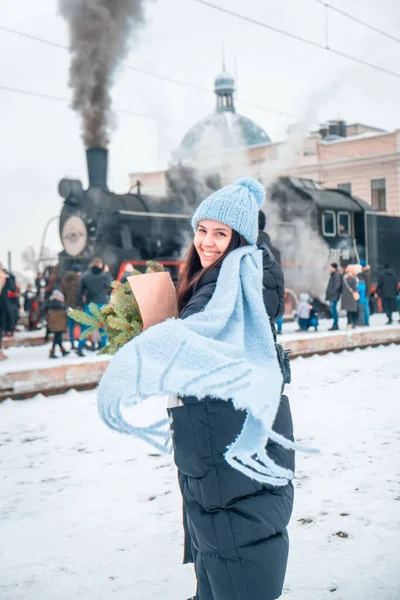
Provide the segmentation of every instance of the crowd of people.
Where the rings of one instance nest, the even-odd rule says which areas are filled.
[[[56,351],[57,344],[63,356],[69,353],[63,348],[63,336],[68,330],[68,336],[71,346],[78,356],[83,357],[86,343],[86,339],[79,339],[86,327],[77,324],[67,313],[68,308],[78,308],[90,315],[89,305],[93,303],[99,308],[108,302],[110,297],[112,277],[108,268],[99,257],[95,257],[91,262],[89,270],[85,273],[81,274],[81,266],[77,263],[72,264],[71,269],[66,271],[61,282],[61,289],[53,291],[50,300],[47,323],[48,333],[54,333],[53,347],[50,351],[50,358],[57,358]],[[94,333],[91,337],[91,350],[103,349],[107,342],[107,337],[102,329],[97,339]]]
[[[380,311],[379,302],[386,315],[388,325],[393,324],[393,314],[396,310],[399,297],[399,281],[397,275],[389,265],[385,264],[379,275],[375,291],[371,290],[371,267],[364,261],[360,261],[360,264],[350,264],[343,270],[335,263],[330,264],[330,276],[326,291],[326,300],[329,304],[333,323],[331,330],[339,330],[339,318],[338,307],[341,300],[341,309],[347,312],[347,329],[353,329],[359,326],[370,326],[370,315]]]
[[[387,317],[387,325],[393,324],[393,314],[398,310],[400,318],[400,282],[394,270],[386,263],[379,274],[377,286],[373,289],[371,285],[371,267],[362,259],[359,264],[350,264],[344,268],[340,267],[336,262],[331,263],[329,269],[329,278],[326,290],[325,297],[333,323],[328,331],[339,331],[339,316],[340,310],[345,311],[347,318],[347,329],[353,329],[357,327],[368,327],[370,323],[370,316],[375,313],[384,312]],[[297,332],[313,330],[318,332],[319,318],[319,313],[323,312],[323,316],[326,316],[326,307],[322,305],[319,299],[306,292],[301,292],[297,304],[295,314],[298,326]],[[277,333],[282,334],[283,318],[279,318],[276,323]]]
[[[75,263],[67,270],[58,286],[54,285],[55,269],[51,268],[46,272],[39,272],[35,279],[35,285],[28,283],[22,294],[16,280],[15,276],[0,264],[0,360],[7,358],[2,349],[3,338],[13,336],[23,308],[23,322],[27,330],[32,331],[46,327],[45,341],[49,341],[50,335],[54,336],[49,358],[57,358],[57,347],[64,357],[70,352],[65,348],[64,339],[67,333],[70,344],[70,349],[75,350],[78,356],[83,357],[86,340],[80,340],[81,334],[85,327],[78,325],[68,314],[68,308],[80,308],[89,314],[89,304],[93,302],[99,307],[107,303],[110,299],[112,278],[107,265],[103,264],[102,259],[97,257],[92,260],[89,270],[82,275],[80,264]],[[95,335],[91,335],[90,349],[95,350],[104,347],[108,340],[102,330],[97,340]]]

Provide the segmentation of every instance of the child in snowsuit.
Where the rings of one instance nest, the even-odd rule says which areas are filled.
[[[67,329],[67,310],[64,304],[64,295],[58,290],[54,290],[51,295],[49,300],[47,314],[47,324],[48,330],[54,333],[53,345],[50,351],[49,358],[57,358],[55,351],[57,346],[59,346],[63,357],[70,353],[63,347],[63,334]]]
[[[298,331],[307,331],[310,324],[309,322],[310,318],[310,311],[312,310],[311,299],[308,293],[300,293],[300,301],[297,307],[297,311],[298,323],[299,327]]]
[[[310,307],[311,305],[310,312],[307,330],[310,327],[314,327],[314,331],[318,331],[318,323],[319,325],[318,317],[318,313],[315,300],[313,298],[311,301]]]

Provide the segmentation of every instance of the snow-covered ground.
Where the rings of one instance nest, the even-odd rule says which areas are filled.
[[[95,391],[78,393],[71,391],[63,395],[0,403],[0,600],[129,600],[184,600],[195,592],[192,567],[180,565],[182,551],[181,504],[172,457],[159,455],[140,441],[113,433],[97,417]],[[398,345],[295,360],[292,365],[294,382],[289,388],[297,439],[322,449],[320,456],[297,455],[295,508],[290,527],[291,549],[284,596],[286,600],[398,600],[400,596],[399,547],[400,531],[400,411],[399,392],[400,378]],[[143,419],[148,412],[164,412],[160,400],[146,402],[140,409]]]
[[[49,351],[52,344],[49,343],[41,346],[11,347],[5,351],[9,360],[4,361],[0,361],[0,375],[6,373],[28,369],[56,367],[63,364],[69,364],[85,362],[102,361],[108,359],[104,355],[100,356],[89,350],[85,352],[86,356],[83,358],[78,357],[75,352],[71,352],[67,357],[63,358],[59,357],[57,360],[49,359]],[[288,341],[301,338],[308,339],[315,336],[326,335],[332,324],[332,320],[321,319],[316,334],[312,328],[309,332],[295,332],[298,327],[297,322],[285,322],[283,328],[283,335],[278,338],[282,341]],[[395,323],[390,326],[386,326],[387,318],[385,314],[378,314],[371,317],[371,328],[376,329],[381,329],[397,327],[397,314],[394,315]],[[346,318],[340,318],[340,332],[329,332],[329,335],[340,335],[346,328],[347,323]],[[364,331],[366,328],[358,328],[354,331]],[[69,342],[65,342],[65,347],[69,350]],[[58,350],[56,352],[60,354]]]

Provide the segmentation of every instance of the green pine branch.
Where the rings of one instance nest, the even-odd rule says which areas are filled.
[[[110,329],[114,330],[123,331],[125,330],[127,326],[127,322],[123,319],[119,318],[116,316],[111,316],[107,318],[107,323]]]
[[[80,340],[83,340],[88,338],[88,336],[95,332],[100,328],[97,323],[96,324],[89,327],[82,332],[80,336]]]
[[[146,273],[148,273],[161,272],[165,270],[163,266],[160,263],[150,260],[146,262],[147,270],[146,268]]]
[[[92,303],[89,304],[89,309],[91,313],[96,321],[97,322],[102,322],[102,318],[101,311],[96,304],[92,302]]]
[[[109,304],[105,305],[100,308],[94,303],[89,304],[90,314],[77,309],[70,309],[67,314],[73,319],[88,328],[81,333],[80,339],[85,339],[100,328],[104,328],[108,337],[108,343],[99,353],[103,355],[113,355],[124,345],[143,331],[143,324],[138,305],[128,282],[123,284],[118,281],[111,281],[112,292]],[[146,273],[160,272],[165,269],[161,264],[154,261],[147,261],[146,266]],[[132,275],[138,275],[143,274],[135,269]]]
[[[90,314],[84,312],[84,311],[77,309],[69,309],[68,314],[72,319],[81,324],[85,326],[92,326],[96,324],[97,324],[97,322],[95,318]]]

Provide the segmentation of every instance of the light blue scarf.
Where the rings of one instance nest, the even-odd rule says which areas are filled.
[[[293,476],[293,472],[278,465],[268,457],[265,449],[268,439],[274,440],[286,448],[305,450],[272,430],[279,406],[282,384],[282,376],[276,354],[271,327],[263,302],[262,287],[263,270],[262,253],[256,246],[245,246],[230,253],[222,263],[213,297],[203,311],[184,319],[171,319],[150,328],[124,346],[112,359],[100,383],[98,397],[98,405],[100,416],[108,426],[117,431],[138,436],[163,451],[169,451],[171,436],[168,419],[145,427],[136,427],[125,420],[121,412],[121,405],[138,403],[151,396],[168,394],[193,395],[200,399],[209,396],[232,401],[236,409],[246,409],[247,414],[242,431],[226,451],[225,458],[230,465],[253,479],[274,485],[285,485]]]

